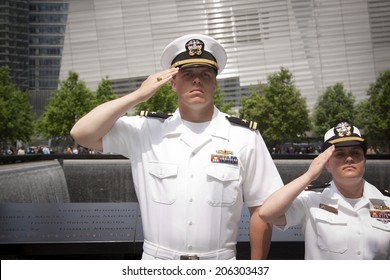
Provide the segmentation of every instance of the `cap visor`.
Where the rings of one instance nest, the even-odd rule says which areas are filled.
[[[179,66],[179,67],[183,69],[188,68],[206,67],[209,67],[213,69],[217,69],[216,67],[207,63],[196,63],[192,64],[186,64]]]
[[[327,142],[323,143],[322,148],[321,150],[324,151],[329,147],[332,145],[333,145],[337,148],[338,147],[346,147],[359,146],[363,148],[363,150],[365,150],[367,149],[367,145],[366,142],[357,141],[349,140],[351,141],[347,141],[339,142],[334,144]]]
[[[337,147],[341,147],[358,146],[363,146],[363,142],[357,141],[346,141],[342,142],[339,142],[334,144],[336,148]]]

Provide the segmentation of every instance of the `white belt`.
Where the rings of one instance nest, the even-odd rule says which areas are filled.
[[[234,258],[236,254],[236,251],[231,249],[223,249],[215,251],[203,253],[192,253],[175,251],[170,249],[159,246],[144,239],[143,248],[144,252],[149,255],[159,259],[172,260],[181,260],[179,259],[186,260],[226,260]]]

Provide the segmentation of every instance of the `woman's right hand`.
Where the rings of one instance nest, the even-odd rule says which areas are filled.
[[[307,172],[311,179],[313,181],[319,177],[333,153],[335,149],[335,145],[332,145],[314,159],[311,163]]]

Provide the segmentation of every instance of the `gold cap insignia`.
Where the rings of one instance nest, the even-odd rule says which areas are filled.
[[[340,122],[335,128],[335,134],[339,136],[340,137],[350,136],[352,133],[353,129],[351,125],[349,123],[345,122]]]
[[[204,48],[204,42],[198,39],[193,39],[189,41],[188,41],[185,46],[187,51],[190,57],[195,55],[199,56],[202,55],[202,52]]]

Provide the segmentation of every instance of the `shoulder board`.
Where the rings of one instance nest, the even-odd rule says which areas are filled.
[[[310,185],[304,190],[309,191],[313,190],[321,192],[322,191],[326,188],[330,186],[331,184],[329,183],[325,183],[327,184],[319,185],[315,185],[317,186],[311,185]]]
[[[232,123],[248,128],[252,130],[256,130],[257,128],[257,122],[245,120],[246,119],[241,119],[236,117],[228,116],[225,117]]]
[[[141,111],[140,114],[140,116],[151,117],[155,118],[159,118],[166,119],[172,116],[172,114],[168,114],[160,112]]]
[[[379,191],[384,195],[388,197],[390,197],[390,191],[385,189],[380,189]]]

